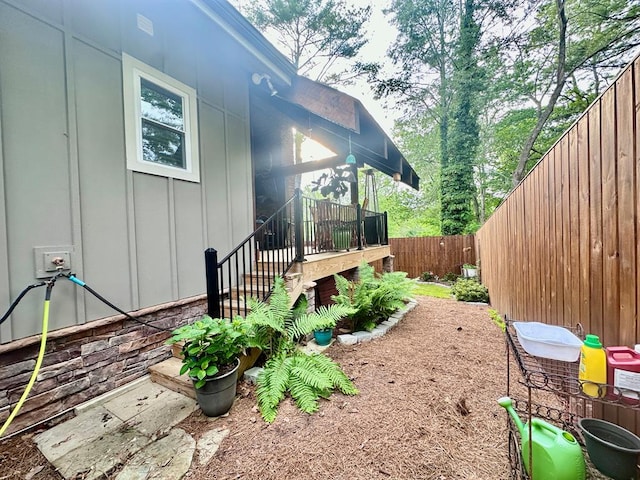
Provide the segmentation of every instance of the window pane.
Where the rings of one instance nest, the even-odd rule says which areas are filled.
[[[184,144],[184,134],[175,131],[142,119],[143,160],[184,169],[186,168],[186,164],[183,146]]]
[[[155,121],[182,131],[184,131],[184,121],[182,97],[172,93],[142,78],[141,79],[141,104],[142,116]]]

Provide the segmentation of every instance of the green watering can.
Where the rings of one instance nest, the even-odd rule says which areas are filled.
[[[513,407],[511,398],[503,397],[498,400],[499,405],[505,408],[518,428],[522,444],[522,458],[527,472],[533,480],[585,480],[585,465],[584,456],[580,445],[570,433],[561,429],[538,418],[532,418],[530,424],[524,424],[518,416]],[[531,448],[533,471],[531,469],[529,454]],[[531,427],[531,438],[529,438],[529,427]]]

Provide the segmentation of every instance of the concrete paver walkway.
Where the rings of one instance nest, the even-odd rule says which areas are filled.
[[[89,480],[98,478],[120,465],[125,465],[115,478],[119,480],[149,479],[176,480],[181,478],[189,469],[197,446],[201,456],[211,455],[228,432],[216,431],[198,446],[193,438],[182,430],[174,426],[191,414],[198,407],[194,400],[154,383],[148,378],[130,384],[127,388],[110,394],[77,409],[77,416],[36,436],[35,441],[41,451],[66,480],[79,477]]]

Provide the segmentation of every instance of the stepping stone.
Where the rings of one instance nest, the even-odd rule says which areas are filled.
[[[115,480],[146,480],[150,479],[161,480],[179,480],[186,474],[191,464],[196,446],[195,440],[182,429],[174,428],[168,435],[152,443],[135,454],[115,478]]]
[[[35,437],[35,441],[41,451],[66,479],[82,478],[86,480],[93,480],[108,474],[113,468],[127,461],[127,459],[152,442],[158,433],[162,434],[181,421],[197,408],[196,401],[147,380],[117,396],[111,395],[105,397],[105,401],[97,401],[89,408],[81,409],[76,417],[52,428]]]
[[[196,446],[198,453],[198,465],[203,465],[209,462],[209,461],[217,451],[222,442],[229,434],[229,429],[216,429],[205,433],[197,442]]]

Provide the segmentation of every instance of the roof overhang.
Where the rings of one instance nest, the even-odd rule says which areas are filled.
[[[281,53],[249,22],[229,3],[225,0],[190,0],[191,2],[264,66],[278,83],[290,85],[292,79],[296,74],[295,68],[287,58]]]
[[[400,181],[417,190],[419,189],[419,177],[399,150],[361,103],[354,97],[322,84],[297,75],[293,80],[291,88],[271,97],[270,103],[292,119],[297,129],[306,136],[315,140],[337,153],[352,151],[360,166],[366,164],[392,177],[400,176]]]

